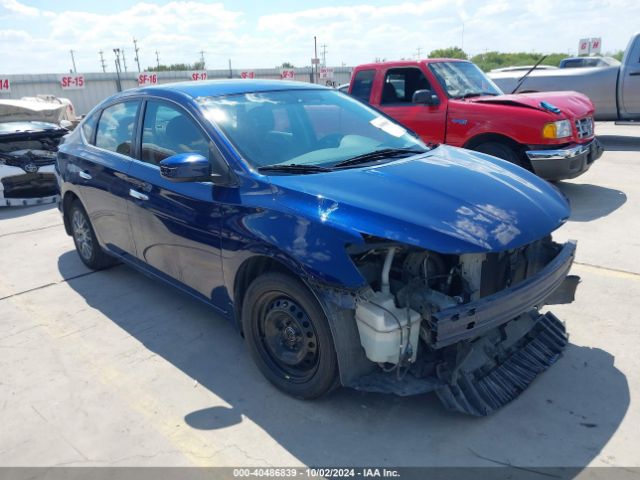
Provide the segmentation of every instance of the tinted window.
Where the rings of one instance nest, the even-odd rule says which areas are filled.
[[[399,68],[397,69],[390,69],[385,76],[381,101],[382,104],[406,103],[411,103],[414,91],[432,88],[422,71],[416,68]]]
[[[353,86],[351,91],[351,95],[365,102],[369,102],[369,100],[375,75],[375,70],[362,70],[357,72],[353,80]]]
[[[573,68],[580,67],[583,65],[583,61],[579,59],[575,60],[568,60],[564,62],[564,68]]]
[[[96,135],[95,146],[122,154],[131,156],[133,140],[133,133],[139,102],[135,101],[130,101],[117,104],[108,107],[103,111],[99,121]]]
[[[88,117],[83,121],[82,126],[82,130],[86,140],[88,143],[93,144],[95,140],[94,135],[99,114],[99,112],[97,112],[92,115]]]
[[[149,101],[145,111],[143,126],[142,147],[142,160],[149,163],[156,164],[168,157],[178,153],[188,153],[195,152],[209,158],[209,141],[204,133],[186,113],[177,108],[161,102]]]

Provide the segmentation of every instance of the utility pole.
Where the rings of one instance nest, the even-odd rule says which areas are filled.
[[[206,70],[205,63],[205,59],[204,54],[205,52],[201,50],[199,53],[200,53],[200,59],[202,66],[202,70]]]
[[[420,60],[422,52],[422,47],[417,47],[416,54],[418,60]]]
[[[461,48],[464,52],[464,22],[462,22],[462,26],[461,41]]]
[[[120,61],[120,49],[118,48],[114,48],[113,51],[116,57],[115,61],[115,65],[117,77],[116,84],[118,92],[122,91],[122,87],[120,75],[121,70]]]
[[[127,72],[127,67],[125,55],[125,51],[123,47],[121,50],[122,54],[123,65],[124,67],[124,71]]]
[[[133,38],[133,42],[134,46],[135,57],[134,59],[136,63],[138,68],[138,72],[142,71],[141,70],[140,67],[139,56],[138,51],[139,53],[139,49],[137,46],[137,42],[135,38]]]
[[[157,64],[158,69],[160,67],[159,56],[159,54],[157,50],[155,52]]]
[[[103,54],[103,50],[99,51],[101,66],[104,74],[105,72],[106,74],[106,66]]]
[[[74,55],[74,50],[70,50],[70,53],[72,61],[73,69],[73,73],[77,73],[77,72]]]
[[[232,71],[232,66],[231,59],[228,60],[229,72],[229,79],[233,78]]]
[[[316,36],[314,36],[314,62],[316,62],[318,57],[317,52],[317,43]],[[314,63],[315,70],[314,83],[318,84],[318,64]]]
[[[322,44],[321,47],[322,51],[321,55],[323,60],[322,61],[323,67],[326,67],[326,62],[327,46],[326,44]]]

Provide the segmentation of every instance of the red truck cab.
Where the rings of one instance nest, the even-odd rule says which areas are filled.
[[[350,95],[370,104],[415,132],[427,143],[444,143],[478,151],[501,158],[533,171],[540,176],[553,181],[575,177],[586,171],[596,159],[602,155],[602,148],[594,135],[594,106],[587,96],[576,92],[556,92],[505,94],[474,64],[468,61],[453,59],[428,59],[419,61],[399,61],[360,65],[354,69],[348,91]]]

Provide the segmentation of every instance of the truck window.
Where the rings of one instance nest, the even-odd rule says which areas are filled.
[[[371,92],[375,75],[375,70],[359,70],[356,74],[353,80],[353,85],[351,95],[355,97],[364,102],[369,102]]]
[[[423,73],[420,69],[411,67],[412,68],[396,68],[388,70],[385,76],[382,93],[381,104],[396,104],[400,103],[411,104],[413,95],[415,91],[425,89],[431,89],[431,86]]]

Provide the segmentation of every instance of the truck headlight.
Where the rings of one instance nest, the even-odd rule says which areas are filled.
[[[572,137],[572,133],[571,122],[566,119],[554,122],[548,123],[544,125],[542,133],[543,138],[556,139],[568,137]]]

